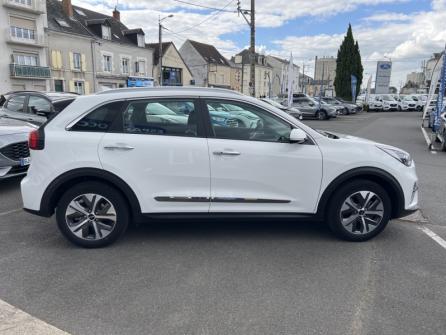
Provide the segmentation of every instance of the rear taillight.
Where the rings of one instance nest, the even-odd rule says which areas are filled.
[[[42,128],[32,131],[29,135],[29,139],[28,143],[29,149],[34,150],[43,150],[44,148],[44,132]]]

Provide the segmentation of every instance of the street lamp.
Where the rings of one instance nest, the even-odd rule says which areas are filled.
[[[170,18],[174,16],[175,15],[171,14],[161,19],[159,16],[159,58],[158,63],[159,61],[159,85],[162,86],[163,86],[163,82],[162,77],[163,79],[162,66],[162,58],[163,54],[162,47],[162,31],[163,27],[161,23],[164,20],[168,18]]]

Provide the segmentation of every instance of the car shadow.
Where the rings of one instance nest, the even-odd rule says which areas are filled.
[[[305,240],[312,239],[321,241],[324,240],[336,240],[324,222],[298,222],[288,219],[207,219],[193,220],[189,219],[181,220],[165,220],[155,220],[135,226],[135,225],[130,226],[121,243],[130,243],[154,240],[199,240],[203,239],[224,240],[231,239],[246,240],[263,239],[267,238],[274,239],[304,238]]]

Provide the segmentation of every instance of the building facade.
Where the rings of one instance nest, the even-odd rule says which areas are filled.
[[[279,57],[268,55],[266,58],[268,63],[272,68],[272,77],[271,81],[272,89],[272,95],[275,96],[282,95],[286,94],[287,90],[288,82],[288,68],[290,63],[289,60],[283,59]],[[300,67],[295,64],[293,64],[294,69],[293,70],[294,78],[292,78],[293,86],[293,93],[301,92],[301,82],[299,73]]]
[[[47,0],[48,16],[48,53],[52,70],[52,79],[51,88],[56,91],[66,91],[84,94],[122,87],[143,86],[153,86],[152,70],[153,64],[153,49],[146,48],[144,32],[140,29],[128,29],[120,20],[120,12],[115,9],[112,16],[105,15],[72,5],[70,0]]]
[[[195,84],[192,74],[173,42],[164,42],[162,45],[162,61],[163,81],[162,86],[186,86]],[[159,82],[159,43],[151,43],[145,45],[154,51],[153,70],[152,75],[156,83]]]
[[[324,91],[330,91],[334,92],[334,83],[336,76],[336,69],[337,65],[336,63],[337,59],[333,57],[326,57],[318,58],[316,55],[315,61],[314,84],[317,86],[322,86]]]
[[[220,54],[214,46],[190,40],[186,40],[179,50],[180,54],[190,70],[197,86],[208,87],[231,88],[231,67],[227,59]]]
[[[273,67],[268,64],[267,57],[263,55],[256,53],[255,72],[255,97],[267,97],[272,96]],[[246,49],[241,52],[233,57],[232,61],[241,69],[240,82],[240,92],[247,95],[251,95],[250,74],[250,52]]]
[[[47,65],[47,53],[45,33],[45,29],[47,25],[46,14],[46,6],[45,1],[39,0],[3,0],[0,6],[0,46],[3,50],[0,54],[0,93],[4,93],[12,90],[31,90],[44,91],[49,89],[50,68]]]

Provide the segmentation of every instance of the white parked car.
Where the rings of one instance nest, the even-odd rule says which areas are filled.
[[[382,110],[385,111],[397,111],[399,106],[399,104],[397,100],[390,94],[386,94],[382,95],[378,95],[376,99],[382,103]]]
[[[365,241],[379,234],[391,219],[400,217],[418,208],[417,176],[414,163],[407,152],[394,147],[355,137],[314,130],[288,114],[262,101],[227,90],[199,88],[153,88],[149,89],[121,89],[80,97],[45,125],[30,134],[31,164],[28,174],[21,185],[24,208],[31,213],[48,217],[55,213],[57,223],[64,236],[75,244],[86,247],[101,247],[114,242],[126,229],[130,221],[142,221],[152,218],[218,218],[253,217],[292,218],[306,220],[325,220],[337,236],[352,241]],[[217,103],[226,104],[228,112],[244,110],[259,119],[256,127],[245,127],[239,124],[212,122],[209,107]],[[190,106],[187,123],[178,123],[175,118],[156,119],[151,104],[169,104]]]
[[[413,97],[409,95],[401,95],[403,96],[399,96],[397,100],[398,104],[398,110],[401,111],[413,111],[417,110],[418,102],[419,101],[415,101]]]

